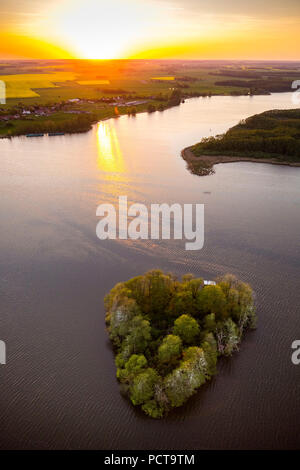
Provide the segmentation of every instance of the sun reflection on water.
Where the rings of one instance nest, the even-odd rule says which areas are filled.
[[[113,173],[123,173],[125,170],[125,165],[123,155],[120,147],[115,128],[111,126],[108,122],[99,122],[97,129],[97,149],[98,153],[97,160],[97,164],[98,168],[102,171]]]

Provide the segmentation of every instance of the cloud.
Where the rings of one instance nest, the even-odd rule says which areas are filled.
[[[300,16],[300,4],[299,0],[228,0],[210,0],[209,2],[202,0],[173,0],[169,2],[162,0],[155,0],[153,1],[162,4],[160,5],[167,4],[176,8],[183,8],[192,14],[201,13],[212,14],[241,15],[259,17],[277,16],[287,17],[291,17],[295,15]]]

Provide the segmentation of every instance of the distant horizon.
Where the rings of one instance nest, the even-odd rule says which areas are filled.
[[[300,59],[226,59],[222,58],[218,59],[195,58],[191,59],[177,58],[171,59],[173,58],[115,58],[99,59],[77,58],[38,58],[19,57],[9,58],[0,56],[0,60],[8,62],[15,62],[22,61],[27,62],[42,61],[46,62],[49,61],[54,62],[73,61],[99,62],[118,61],[154,61],[161,62],[165,61],[172,62],[224,62],[259,63],[257,62],[266,63],[266,62],[273,63],[300,63]]]

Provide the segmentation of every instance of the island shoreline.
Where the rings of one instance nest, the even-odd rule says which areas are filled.
[[[192,146],[184,148],[181,152],[181,156],[185,161],[190,172],[196,175],[201,176],[206,176],[214,173],[213,167],[217,164],[224,163],[248,162],[261,163],[276,165],[281,165],[293,167],[300,167],[300,162],[283,162],[270,157],[270,159],[266,158],[228,156],[216,155],[217,156],[209,155],[205,155],[197,156],[191,151]]]

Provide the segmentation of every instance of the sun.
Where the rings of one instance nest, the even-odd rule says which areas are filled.
[[[149,12],[146,4],[146,7],[136,0],[130,0],[125,2],[122,0],[97,0],[75,1],[65,0],[54,13],[52,23],[56,33],[59,35],[60,43],[67,47],[75,57],[87,59],[104,59],[125,58],[128,52],[134,45],[139,43],[149,27],[150,21],[153,17],[153,9],[149,7]]]
[[[105,59],[114,59],[122,55],[122,48],[117,38],[110,40],[108,44],[105,40],[105,34],[99,33],[92,33],[90,34],[86,34],[84,38],[83,37],[81,41],[73,40],[73,47],[75,47],[75,51],[77,56],[81,58],[94,60]]]

